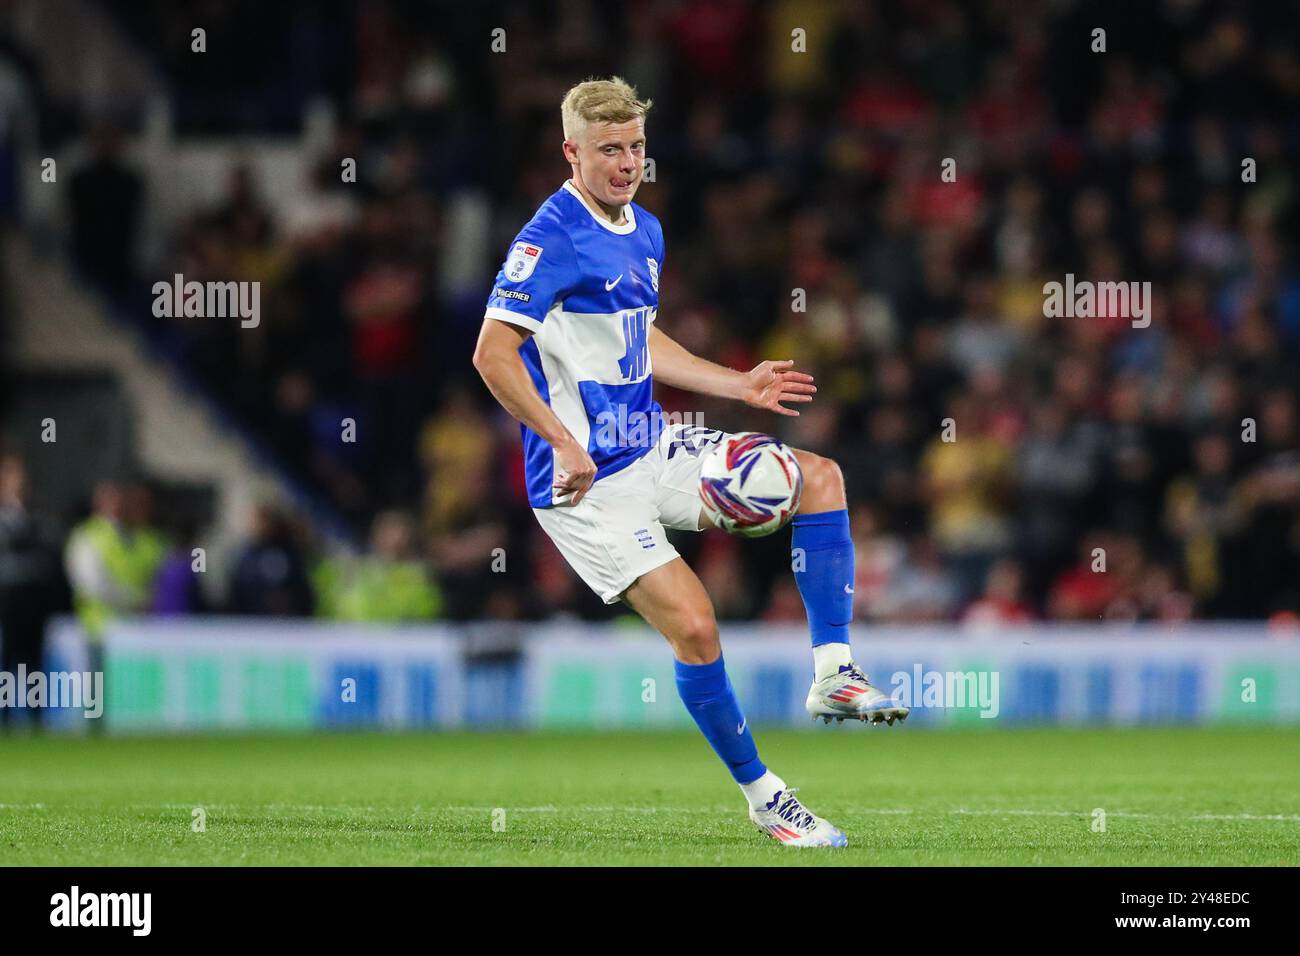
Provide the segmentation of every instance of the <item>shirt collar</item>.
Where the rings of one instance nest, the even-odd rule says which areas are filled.
[[[602,214],[591,206],[571,180],[566,180],[562,187],[578,199],[596,222],[607,230],[616,234],[625,235],[636,230],[636,222],[632,204],[630,202],[624,207],[625,211],[626,222],[620,226],[612,223]]]

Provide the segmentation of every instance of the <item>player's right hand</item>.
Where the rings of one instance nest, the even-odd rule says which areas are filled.
[[[585,495],[593,483],[597,468],[589,453],[571,435],[566,442],[555,449],[556,471],[557,476],[554,485],[554,497],[561,498],[572,496],[569,504],[576,505]]]

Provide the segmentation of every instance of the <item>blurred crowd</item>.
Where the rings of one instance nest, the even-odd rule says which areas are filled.
[[[965,621],[980,627],[1035,620],[1292,619],[1300,610],[1300,276],[1296,255],[1300,224],[1300,26],[1293,6],[1134,2],[1099,19],[1072,4],[700,0],[625,7],[574,0],[471,8],[379,1],[267,26],[290,50],[332,51],[314,91],[331,97],[341,122],[303,200],[276,214],[250,166],[232,168],[223,201],[174,223],[165,275],[262,281],[263,326],[156,320],[155,334],[371,542],[365,557],[331,564],[296,517],[263,510],[230,584],[229,608],[246,613],[318,613],[357,619],[602,617],[611,614],[567,569],[526,508],[518,428],[491,400],[468,362],[494,272],[516,231],[569,174],[560,153],[559,100],[570,84],[589,75],[621,74],[654,100],[647,131],[656,174],[636,199],[662,219],[667,240],[658,324],[694,352],[742,370],[765,358],[792,358],[819,382],[817,401],[789,420],[661,388],[660,401],[727,431],[762,430],[838,460],[846,475],[858,559],[857,616],[866,621]],[[701,574],[724,619],[803,620],[784,533],[760,542],[683,534],[676,543]],[[216,59],[198,77],[181,57],[165,64],[194,126],[212,136],[281,125],[289,115],[265,35],[246,56],[268,56],[264,97],[249,71],[237,105],[205,95]],[[1045,318],[1044,285],[1072,275],[1096,281],[1151,282],[1151,325],[1135,329],[1127,317]],[[492,261],[472,289],[438,279],[474,237],[463,196],[486,201]],[[149,46],[189,23],[162,2],[131,19]],[[121,523],[131,506],[96,496],[96,510]],[[103,136],[98,161],[131,176]],[[89,237],[87,264],[121,239]],[[356,419],[358,442],[339,442],[341,418]],[[247,3],[215,2],[233,24]],[[505,28],[506,53],[489,51],[495,26]],[[357,158],[357,182],[340,179],[345,157]],[[806,30],[807,52],[791,52],[793,28]]]
[[[148,482],[118,479],[97,482],[87,514],[64,535],[58,534],[59,520],[34,506],[26,464],[18,454],[0,453],[0,625],[6,637],[6,655],[39,643],[45,622],[52,613],[74,611],[93,638],[101,636],[110,620],[125,615],[181,615],[212,611],[243,615],[312,616],[338,621],[413,622],[444,617],[444,592],[416,546],[417,526],[409,513],[393,510],[376,515],[367,548],[360,554],[322,552],[312,547],[312,538],[302,521],[268,504],[254,510],[246,538],[232,557],[216,599],[199,584],[199,575],[209,573],[207,551],[191,524],[160,512]]]

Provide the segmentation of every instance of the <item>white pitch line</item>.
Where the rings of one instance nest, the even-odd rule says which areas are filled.
[[[587,806],[557,807],[553,806],[521,807],[453,806],[436,809],[464,812],[489,812],[496,809],[504,809],[510,812],[573,812],[686,813],[724,813],[735,812],[733,807],[711,809],[694,807],[635,807]],[[1195,815],[1163,814],[1123,811],[1106,811],[1108,817],[1139,818],[1177,820],[1214,821],[1240,820],[1300,822],[1300,815],[1268,814],[1199,814]],[[944,812],[953,815],[999,816],[1038,816],[1091,818],[1091,811],[1040,810],[1011,808],[1003,809],[979,809],[955,808]],[[920,812],[912,809],[872,808],[860,808],[855,812],[882,815],[910,815]]]
[[[381,807],[366,805],[268,804],[236,804],[195,802],[191,803],[132,804],[127,807],[132,810],[189,809],[200,807],[210,811],[335,812],[431,813],[440,811],[486,813],[501,809],[511,813],[618,813],[723,815],[735,812],[735,806],[715,807],[579,805],[561,807],[553,805],[523,807],[478,805],[444,805]],[[1105,811],[1108,817],[1207,822],[1234,821],[1267,822],[1300,822],[1300,814],[1168,814],[1122,811]],[[1091,811],[1050,810],[1019,808],[984,809],[956,808],[937,812],[963,816],[1010,816],[1090,818]],[[929,812],[906,808],[860,808],[855,812],[879,815],[910,815]],[[0,803],[0,810],[28,810],[63,809],[44,803]],[[88,811],[97,809],[93,807],[67,807]]]

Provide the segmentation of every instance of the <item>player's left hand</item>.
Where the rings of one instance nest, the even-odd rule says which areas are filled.
[[[782,406],[781,402],[811,402],[817,389],[813,384],[813,375],[792,370],[793,360],[769,361],[761,363],[745,375],[746,383],[741,397],[744,402],[753,407],[765,409],[788,416],[799,416],[799,411]]]

